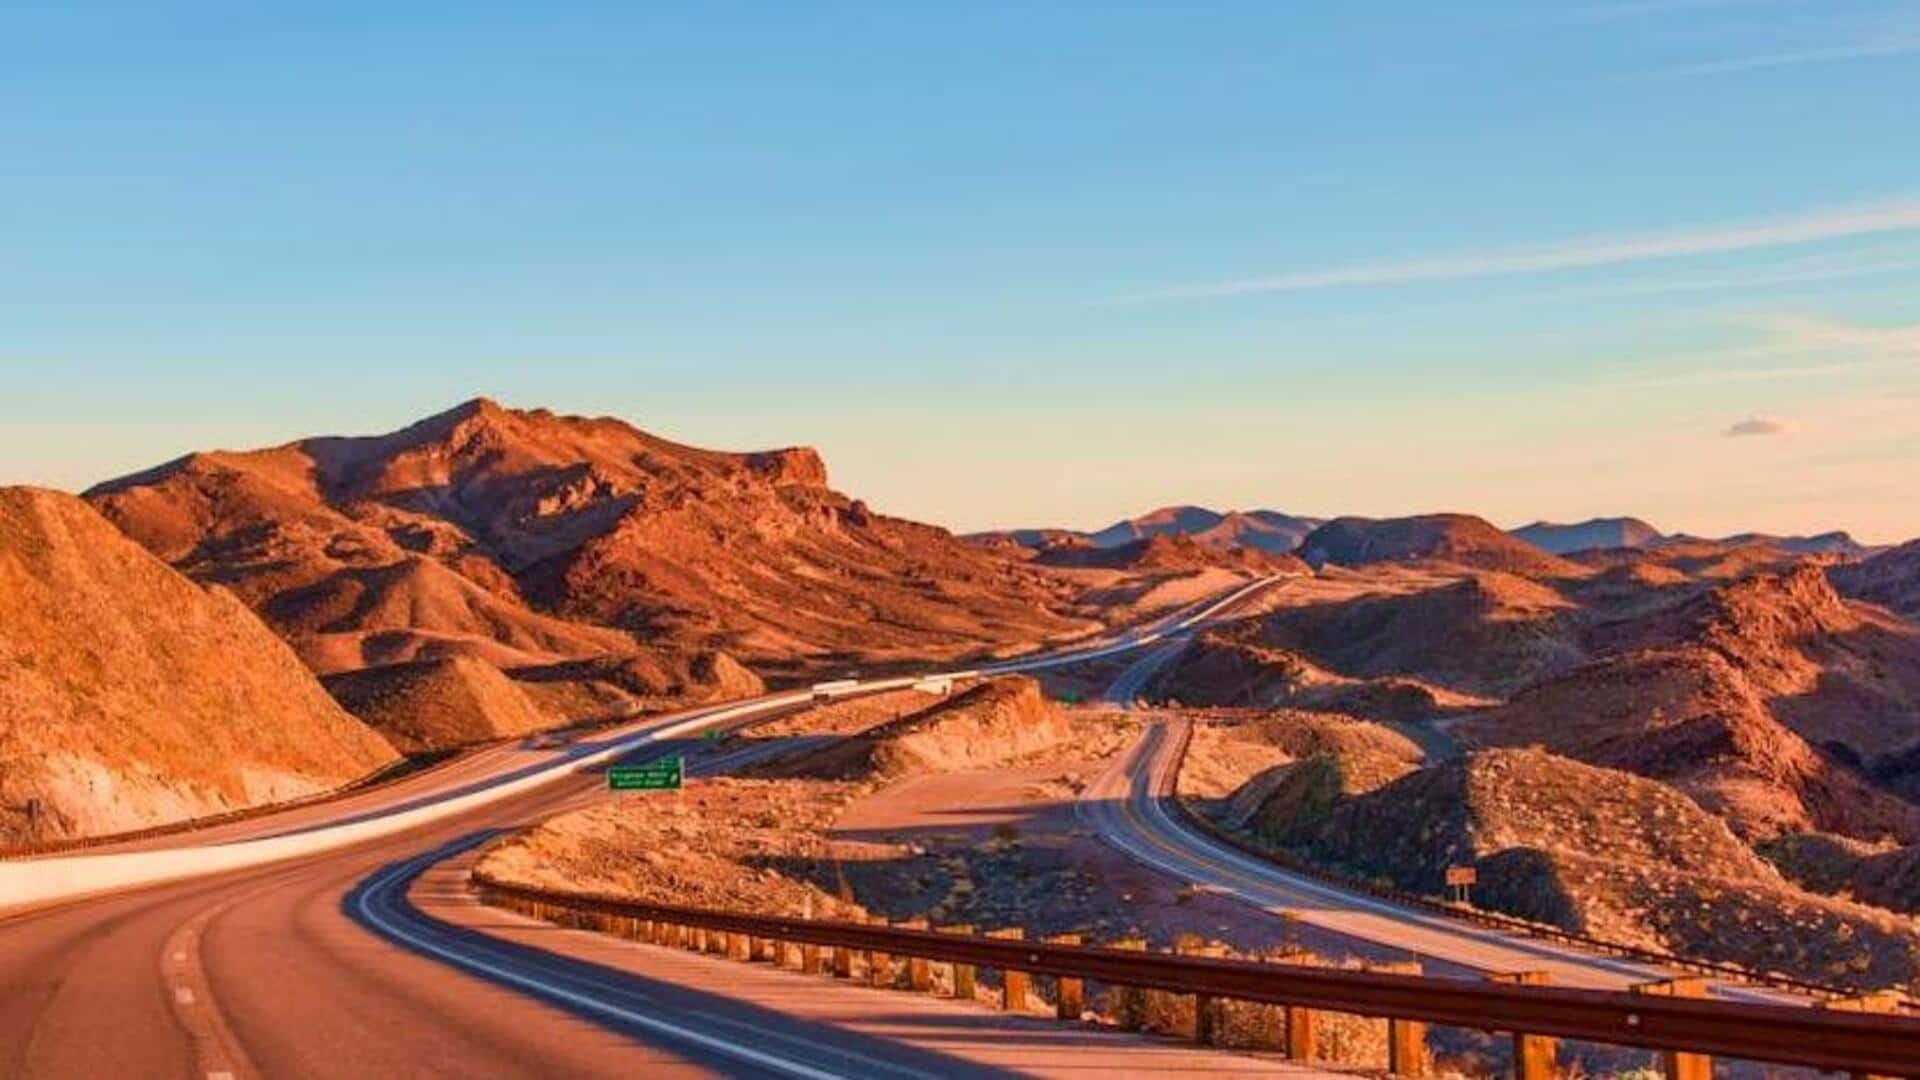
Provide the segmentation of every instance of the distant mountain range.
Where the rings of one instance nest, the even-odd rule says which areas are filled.
[[[1037,550],[1064,545],[1109,549],[1160,536],[1188,536],[1204,547],[1220,549],[1247,547],[1275,554],[1296,553],[1307,536],[1329,521],[1270,510],[1220,511],[1193,505],[1175,505],[1158,509],[1091,532],[1062,528],[1027,528],[978,533],[968,538],[978,543],[1010,544]],[[1786,536],[1753,532],[1708,539],[1683,533],[1668,534],[1637,517],[1599,517],[1576,523],[1538,522],[1508,531],[1508,535],[1552,555],[1611,549],[1656,549],[1700,545],[1728,548],[1768,547],[1792,554],[1829,554],[1861,559],[1887,549],[1860,543],[1843,530],[1804,536]],[[1431,515],[1426,520],[1436,521],[1460,515]]]
[[[1278,554],[1293,551],[1323,520],[1269,510],[1219,511],[1197,506],[1183,505],[1160,508],[1138,517],[1125,519],[1093,532],[1056,528],[1015,529],[976,534],[969,539],[986,542],[1011,542],[1020,546],[1038,549],[1068,543],[1086,544],[1099,549],[1109,549],[1160,536],[1187,536],[1203,546],[1215,548],[1245,547]]]
[[[1728,547],[1765,546],[1796,554],[1835,554],[1850,558],[1863,558],[1881,549],[1862,544],[1843,531],[1834,531],[1808,536],[1787,536],[1750,532],[1715,539],[1685,534],[1666,534],[1641,519],[1630,517],[1604,517],[1571,524],[1539,522],[1510,531],[1513,536],[1551,553],[1562,554],[1598,549],[1671,547],[1680,545],[1709,544]]]

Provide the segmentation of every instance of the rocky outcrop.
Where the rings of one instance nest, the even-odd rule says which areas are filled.
[[[1544,551],[1501,531],[1479,517],[1460,514],[1433,514],[1391,519],[1341,517],[1324,524],[1303,539],[1296,554],[1311,564],[1363,565],[1368,563],[1431,560],[1534,577],[1579,577],[1586,572],[1583,568]]]
[[[678,445],[617,421],[508,409],[483,398],[380,437],[310,439],[255,452],[199,454],[99,486],[86,497],[130,535],[192,577],[228,584],[326,671],[464,654],[509,668],[655,650],[688,654],[721,648],[748,661],[831,655],[839,658],[953,655],[985,645],[1020,645],[1089,626],[1055,610],[1071,599],[1072,585],[929,527],[886,517],[826,487],[826,467],[809,448],[728,454]]]
[[[81,500],[47,490],[0,488],[0,840],[51,839],[127,830],[300,797],[338,787],[396,761],[394,749],[337,705],[291,651],[231,594],[199,587],[129,540]]]
[[[554,727],[560,721],[538,709],[522,690],[497,669],[481,660],[465,656],[368,668],[333,676],[324,683],[337,700],[408,755],[445,750]]]

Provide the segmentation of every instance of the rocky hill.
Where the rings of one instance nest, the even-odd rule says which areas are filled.
[[[1034,560],[1041,565],[1067,567],[1092,567],[1139,571],[1189,571],[1212,567],[1240,569],[1263,574],[1284,571],[1297,573],[1306,571],[1306,565],[1290,555],[1276,554],[1254,547],[1213,547],[1184,534],[1162,534],[1104,549],[1082,542],[1056,543],[1041,549]]]
[[[1607,651],[1698,644],[1719,653],[1737,668],[1780,720],[1815,744],[1868,768],[1920,742],[1920,628],[1840,598],[1817,565],[1804,565],[1782,574],[1757,574],[1705,592],[1647,618],[1616,624],[1597,636],[1596,646]]]
[[[1817,750],[1773,716],[1750,680],[1728,659],[1711,649],[1695,645],[1613,655],[1527,689],[1503,707],[1461,726],[1459,735],[1483,745],[1545,747],[1556,754],[1663,780],[1691,796],[1743,835],[1764,839],[1784,833],[1821,830],[1868,838],[1920,839],[1920,808],[1871,785],[1854,770]]]
[[[652,646],[669,651],[722,648],[745,658],[801,656],[864,658],[963,652],[983,644],[1026,642],[1087,627],[1060,613],[1067,587],[1019,563],[961,542],[940,529],[886,517],[828,488],[824,465],[811,449],[724,454],[671,443],[616,420],[569,417],[477,400],[385,436],[308,439],[263,451],[198,453],[90,490],[87,498],[133,538],[196,579],[227,584],[329,671],[466,652],[503,665],[574,661]]]
[[[1920,619],[1920,541],[1915,541],[1877,554],[1856,564],[1834,566],[1829,572],[1834,584],[1847,595],[1874,603],[1911,618]]]
[[[1306,657],[1316,666],[1352,678],[1404,677],[1466,695],[1504,694],[1546,674],[1563,670],[1584,660],[1576,606],[1554,590],[1525,579],[1498,573],[1475,573],[1432,588],[1358,596],[1338,602],[1282,608],[1254,622],[1244,622],[1233,630],[1240,641]]]
[[[1060,544],[1078,544],[1097,549],[1118,548],[1158,537],[1189,537],[1205,547],[1216,549],[1251,549],[1276,554],[1291,552],[1307,534],[1322,523],[1319,519],[1266,510],[1222,512],[1196,506],[1170,506],[1118,522],[1097,531],[1085,532],[1056,528],[1017,529],[975,534],[968,539],[983,544],[1010,544],[1037,550]]]
[[[1303,539],[1297,554],[1311,565],[1334,564],[1349,566],[1381,562],[1431,560],[1534,577],[1582,577],[1588,570],[1517,539],[1480,518],[1462,514],[1433,514],[1391,519],[1340,517],[1324,524]]]
[[[1299,856],[1364,877],[1389,880],[1404,888],[1439,894],[1448,865],[1473,865],[1479,872],[1475,904],[1603,937],[1854,986],[1906,985],[1920,975],[1920,935],[1908,921],[1868,907],[1813,895],[1793,886],[1694,801],[1651,779],[1581,764],[1537,750],[1495,750],[1426,768],[1360,793],[1333,798],[1329,807],[1272,824],[1277,832],[1267,840]]]
[[[352,712],[381,733],[389,742],[409,754],[453,748],[552,727],[557,720],[537,708],[524,692],[496,668],[477,658],[461,656],[376,667],[335,675],[326,680],[327,689]]]
[[[1593,518],[1573,525],[1540,521],[1511,531],[1515,538],[1548,552],[1562,555],[1580,551],[1600,549],[1643,548],[1659,541],[1663,536],[1655,527],[1637,518],[1627,517]]]
[[[1761,852],[1789,876],[1813,891],[1851,897],[1865,903],[1911,915],[1920,913],[1920,845],[1903,846],[1870,845],[1844,837],[1814,834],[1785,836],[1761,847]]]
[[[337,787],[395,762],[394,748],[339,707],[291,651],[231,594],[199,587],[128,539],[86,504],[66,494],[10,487],[0,494],[0,841],[47,839],[120,831],[294,798]]]
[[[1016,676],[990,680],[924,708],[870,728],[816,752],[783,760],[761,770],[764,775],[779,777],[803,776],[856,779],[983,768],[1014,760],[1057,746],[1071,737],[1072,729],[1064,710],[1042,693],[1039,684],[1031,678]]]

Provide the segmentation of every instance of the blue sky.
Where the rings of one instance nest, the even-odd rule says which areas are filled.
[[[627,418],[661,434],[719,448],[819,445],[840,487],[886,510],[964,528],[1036,523],[1091,526],[1171,500],[1324,514],[1472,510],[1501,523],[1637,512],[1663,527],[1708,532],[1845,528],[1881,541],[1920,534],[1920,134],[1920,3],[1760,0],[1599,0],[1558,4],[546,5],[9,5],[0,24],[0,480],[74,488],[196,448],[257,446],[307,434],[382,431],[472,396]]]

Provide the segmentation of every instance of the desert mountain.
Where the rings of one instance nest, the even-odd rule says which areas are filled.
[[[1658,541],[1662,535],[1657,529],[1640,519],[1629,517],[1593,518],[1577,524],[1563,524],[1539,522],[1513,530],[1511,534],[1516,538],[1553,554],[1565,554],[1592,549],[1641,548]]]
[[[1217,699],[1191,674],[1175,674],[1167,685],[1186,689],[1182,701],[1228,704],[1312,704],[1298,695],[1306,691],[1328,692],[1340,677],[1365,679],[1402,678],[1424,685],[1431,700],[1458,700],[1458,695],[1504,695],[1544,675],[1562,671],[1584,660],[1576,605],[1547,586],[1507,574],[1481,572],[1432,588],[1361,595],[1335,602],[1285,607],[1259,618],[1242,620],[1200,638],[1185,659],[1193,664],[1216,652],[1214,678],[1225,692],[1245,697]],[[1274,663],[1287,670],[1284,696],[1259,695],[1248,680],[1226,678],[1235,651],[1241,664]],[[1378,710],[1350,705],[1346,708],[1372,717]]]
[[[1337,518],[1317,528],[1303,540],[1297,554],[1313,566],[1329,563],[1349,566],[1383,562],[1429,560],[1529,576],[1576,577],[1588,572],[1581,566],[1564,560],[1504,533],[1481,518],[1460,514],[1435,514],[1391,519]]]
[[[1068,567],[1089,567],[1149,571],[1190,571],[1212,566],[1242,569],[1263,573],[1285,570],[1306,571],[1306,566],[1290,555],[1272,554],[1258,547],[1210,546],[1187,534],[1160,534],[1112,547],[1100,547],[1082,542],[1055,543],[1042,549],[1034,560],[1041,565]]]
[[[135,544],[79,499],[40,489],[0,488],[0,840],[45,839],[125,830],[312,794],[355,780],[396,760],[392,747],[339,707],[284,643],[226,591],[202,589]]]
[[[1333,789],[1331,799],[1295,801],[1308,812],[1267,817],[1286,822],[1264,842],[1369,879],[1385,878],[1407,888],[1439,893],[1447,866],[1465,863],[1477,867],[1474,903],[1603,937],[1859,986],[1903,984],[1920,972],[1920,938],[1909,922],[1866,906],[1810,894],[1789,884],[1714,817],[1664,784],[1632,774],[1585,765],[1532,748],[1474,752],[1379,785],[1364,782],[1357,793]],[[1279,799],[1297,785],[1260,777]],[[1308,758],[1285,771],[1325,770],[1325,763]]]
[[[1530,688],[1504,707],[1463,727],[1461,735],[1483,745],[1542,746],[1559,755],[1659,779],[1680,789],[1749,837],[1766,838],[1793,832],[1822,831],[1868,838],[1920,839],[1920,809],[1872,786],[1856,772],[1822,754],[1773,716],[1750,680],[1720,653],[1700,645],[1633,652],[1606,658]]]
[[[1729,550],[1745,548],[1761,548],[1789,555],[1828,555],[1858,559],[1874,551],[1840,530],[1813,535],[1799,536],[1747,532],[1719,538],[1708,538],[1683,534],[1664,534],[1643,520],[1632,517],[1611,517],[1570,524],[1539,522],[1512,530],[1512,536],[1555,554],[1617,549],[1687,548]]]
[[[1848,532],[1835,530],[1815,535],[1795,536],[1748,532],[1722,538],[1715,542],[1729,546],[1761,546],[1801,555],[1832,555],[1847,558],[1860,558],[1871,554],[1878,550],[1855,540]],[[1685,536],[1672,538],[1683,541],[1689,539]]]
[[[1249,547],[1276,553],[1291,552],[1303,537],[1320,524],[1319,520],[1265,510],[1219,512],[1195,506],[1164,507],[1137,518],[1122,520],[1088,537],[1098,547],[1112,547],[1156,536],[1171,535],[1188,535],[1203,545],[1218,547]]]
[[[327,689],[349,710],[383,734],[393,745],[410,754],[456,747],[540,730],[554,724],[519,687],[487,662],[467,655],[388,665],[334,675],[326,680]]]
[[[1835,585],[1846,594],[1875,603],[1912,618],[1920,619],[1920,541],[1913,541],[1904,545],[1884,551],[1856,564],[1832,567],[1829,574]]]
[[[1060,528],[1019,529],[977,534],[968,538],[981,543],[1010,543],[1033,550],[1074,543],[1101,549],[1119,548],[1159,537],[1189,537],[1203,546],[1220,549],[1249,548],[1276,554],[1291,552],[1303,537],[1319,525],[1321,520],[1266,510],[1220,512],[1197,506],[1164,507],[1136,518],[1125,519],[1089,534]]]
[[[580,661],[606,655],[724,649],[745,657],[923,655],[1041,639],[1086,625],[1055,612],[1067,589],[1043,573],[957,540],[941,529],[886,517],[829,488],[823,463],[811,449],[726,453],[691,448],[647,434],[619,420],[570,417],[476,400],[384,436],[312,439],[258,451],[200,453],[94,488],[86,497],[127,533],[193,578],[229,585],[324,671],[467,654],[507,667]]]

